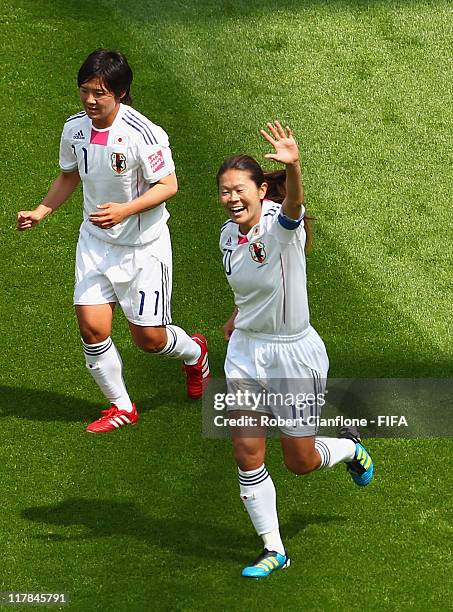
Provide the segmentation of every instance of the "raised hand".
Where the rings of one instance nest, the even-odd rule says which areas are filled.
[[[299,160],[299,151],[297,143],[292,133],[291,129],[287,126],[285,131],[279,122],[275,120],[274,124],[268,121],[267,126],[270,134],[262,128],[260,131],[261,135],[274,147],[276,153],[269,153],[264,156],[267,159],[272,159],[287,165],[296,164]]]

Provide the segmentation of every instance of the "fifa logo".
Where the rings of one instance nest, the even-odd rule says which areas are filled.
[[[266,258],[266,254],[264,244],[261,242],[254,242],[250,244],[249,249],[252,258],[255,262],[259,263],[263,263]]]
[[[127,167],[126,164],[126,156],[122,153],[112,153],[111,156],[111,166],[112,168],[117,174],[121,174],[125,172]]]

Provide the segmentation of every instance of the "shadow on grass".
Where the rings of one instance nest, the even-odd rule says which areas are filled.
[[[298,514],[294,513],[281,527],[283,539],[292,539],[312,525],[327,525],[331,523],[339,523],[343,524],[350,520],[346,517],[337,515],[309,514]]]
[[[16,417],[34,421],[40,421],[87,422],[99,416],[99,411],[108,407],[108,402],[100,397],[97,401],[93,402],[81,399],[75,396],[65,395],[38,389],[20,388],[5,386],[0,386],[0,417]],[[185,389],[182,381],[180,392],[176,395],[172,389],[159,388],[154,396],[145,398],[136,398],[140,414],[156,409],[164,405],[168,406],[177,401],[179,406],[186,404],[192,406],[195,402],[189,402],[185,396]]]
[[[34,538],[51,542],[70,542],[112,537],[131,537],[179,555],[244,562],[244,547],[250,547],[250,554],[256,554],[256,536],[250,532],[250,537],[244,536],[242,531],[233,527],[219,526],[216,521],[196,520],[185,515],[180,517],[152,517],[145,515],[135,502],[124,502],[79,498],[69,498],[55,505],[25,508],[20,515],[29,521],[61,528],[80,527],[85,528],[85,533],[73,535],[41,533]],[[298,515],[294,514],[282,528],[287,538],[292,538],[311,525],[345,522],[345,518],[340,516],[320,515]]]

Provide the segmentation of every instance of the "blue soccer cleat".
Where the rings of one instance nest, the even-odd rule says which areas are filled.
[[[358,431],[356,429],[344,427],[340,431],[340,437],[352,440],[356,446],[355,456],[353,460],[346,463],[347,470],[349,473],[353,481],[359,486],[365,486],[369,484],[373,478],[374,470],[373,462],[368,452],[361,442]]]
[[[290,566],[290,560],[288,556],[280,554],[274,551],[269,551],[265,548],[263,552],[250,566],[245,567],[242,571],[241,576],[258,579],[266,577],[274,571],[287,568]]]

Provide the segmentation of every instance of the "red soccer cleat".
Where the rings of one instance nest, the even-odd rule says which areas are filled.
[[[194,334],[191,338],[201,346],[201,355],[196,364],[192,365],[183,364],[186,374],[186,384],[188,397],[192,399],[197,399],[201,398],[207,386],[210,376],[210,372],[208,358],[208,351],[207,342],[204,336],[200,334]]]
[[[93,422],[86,427],[86,431],[93,433],[102,433],[114,430],[128,424],[136,424],[139,419],[135,404],[132,404],[133,408],[133,412],[128,412],[124,410],[120,410],[113,404],[109,409],[101,411],[102,417]]]

